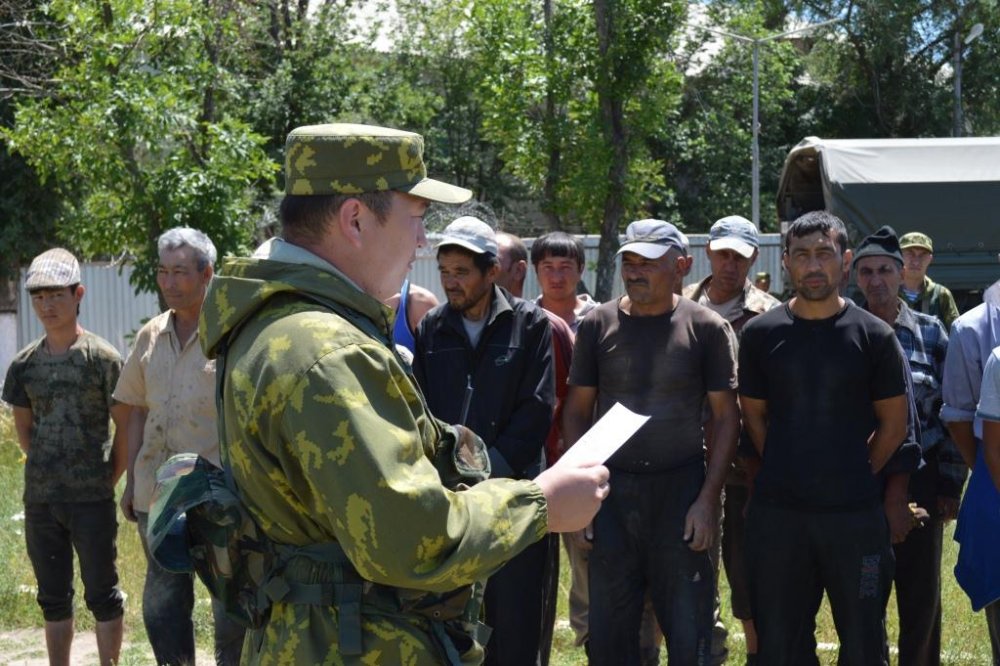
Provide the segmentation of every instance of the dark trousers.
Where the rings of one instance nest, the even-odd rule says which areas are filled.
[[[187,573],[173,573],[161,567],[149,553],[146,535],[148,514],[138,513],[138,528],[147,563],[147,568],[143,591],[143,621],[157,664],[178,665],[195,664],[194,627],[192,617],[194,602],[194,575]],[[227,616],[221,604],[213,598],[214,640],[216,663],[222,666],[234,666],[239,665],[245,631],[244,627]]]
[[[914,528],[903,543],[893,546],[896,562],[894,579],[899,619],[899,664],[907,666],[938,666],[940,662],[941,614],[941,570],[943,526],[940,520],[933,519],[922,527]],[[936,456],[932,453],[926,457],[927,465],[910,477],[910,498],[932,513],[936,512],[938,468]]]
[[[29,503],[25,505],[25,533],[27,552],[35,574],[38,587],[37,600],[47,622],[63,621],[73,617],[73,550],[77,553],[87,606],[98,622],[113,620],[123,615],[123,596],[118,587],[119,580],[116,565],[117,507],[112,499],[91,502]]]
[[[544,538],[549,542],[548,551],[548,563],[546,572],[545,595],[543,602],[542,622],[539,653],[540,666],[548,666],[550,657],[558,599],[560,560],[560,540],[558,534],[549,534]]]
[[[880,503],[861,510],[818,513],[770,505],[753,498],[750,505],[747,518],[746,561],[752,614],[756,624],[759,644],[758,663],[764,666],[806,666],[818,664],[815,649],[815,616],[826,590],[840,642],[839,666],[886,666],[884,614],[892,583],[894,559],[884,512]]]
[[[634,474],[612,469],[610,481],[613,491],[604,502],[594,521],[594,540],[589,562],[590,608],[590,665],[595,666],[632,666],[640,664],[639,633],[645,595],[648,591],[657,620],[666,638],[669,662],[673,666],[705,665],[709,656],[715,583],[713,566],[707,551],[694,552],[683,539],[685,517],[704,482],[704,465],[698,464],[664,473]]]
[[[509,561],[487,581],[484,597],[486,623],[493,630],[486,647],[485,665],[490,666],[531,666],[539,663],[543,621],[543,610],[548,593],[545,587],[553,582],[547,574],[550,560],[550,541],[547,537],[533,544]]]
[[[725,495],[722,540],[722,557],[731,592],[731,608],[734,617],[741,620],[748,620],[752,618],[750,607],[744,552],[746,536],[745,510],[749,495],[748,486],[736,484],[726,484]]]
[[[984,611],[991,643],[992,652],[993,666],[1000,666],[1000,600],[985,606]]]

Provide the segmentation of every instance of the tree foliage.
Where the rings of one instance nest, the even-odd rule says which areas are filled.
[[[617,237],[629,220],[654,215],[697,233],[725,214],[750,215],[752,78],[750,46],[702,30],[703,25],[758,38],[838,16],[843,22],[822,33],[766,42],[760,51],[761,224],[773,231],[773,200],[784,155],[802,137],[948,136],[952,131],[955,34],[964,35],[978,22],[987,27],[981,39],[962,49],[965,134],[994,134],[1000,131],[1000,11],[995,0],[716,0],[689,4],[656,0],[314,0],[97,0],[93,2],[0,0],[0,236],[0,254],[23,261],[57,240],[88,256],[138,256],[137,287],[153,289],[154,238],[170,225],[189,224],[209,232],[223,252],[241,252],[273,217],[285,136],[298,124],[344,121],[396,126],[424,133],[433,174],[471,188],[498,211],[501,224],[525,236],[553,228],[602,233],[598,296],[609,294]]]
[[[233,86],[226,66],[224,45],[234,29],[235,11],[225,2],[114,0],[86,4],[57,0],[46,7],[51,21],[63,26],[65,52],[55,73],[56,83],[45,94],[24,99],[17,106],[14,125],[4,131],[5,140],[64,198],[58,226],[61,239],[85,256],[135,254],[139,269],[132,274],[137,288],[152,290],[155,284],[155,239],[163,230],[178,225],[196,226],[210,235],[223,253],[245,251],[253,228],[245,223],[253,210],[252,184],[271,179],[275,168],[261,148],[262,140],[242,119],[224,110]]]

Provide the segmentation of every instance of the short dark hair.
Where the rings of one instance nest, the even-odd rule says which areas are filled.
[[[29,297],[39,292],[46,291],[52,291],[69,290],[70,294],[75,294],[81,283],[78,282],[64,287],[39,287],[28,290]],[[80,305],[78,302],[76,313],[79,317],[80,311]]]
[[[350,199],[356,199],[369,208],[380,222],[384,222],[392,205],[392,190],[346,195],[286,195],[281,201],[279,212],[283,233],[286,239],[308,242],[315,242],[320,239],[330,220],[337,214],[344,203]]]
[[[791,237],[800,238],[818,232],[831,237],[838,245],[842,255],[847,251],[848,238],[845,225],[838,217],[824,210],[817,210],[805,214],[796,219],[788,229],[786,234],[784,251],[787,253],[790,247]]]
[[[505,232],[497,232],[497,236],[498,242],[501,236],[505,238],[509,241],[509,252],[508,254],[511,264],[521,261],[527,261],[528,257],[527,248],[520,238],[512,234]]]
[[[554,231],[543,235],[536,239],[532,245],[531,252],[531,263],[536,266],[547,257],[565,257],[576,260],[578,267],[582,269],[585,263],[585,253],[583,242],[578,238],[563,231]]]
[[[474,266],[484,275],[492,267],[499,264],[499,259],[496,255],[489,252],[476,253],[461,246],[448,244],[439,247],[437,251],[437,255],[438,259],[444,251],[446,253],[457,252],[472,257]]]

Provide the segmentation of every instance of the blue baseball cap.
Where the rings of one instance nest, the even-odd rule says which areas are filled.
[[[627,252],[635,253],[648,259],[658,259],[667,253],[671,248],[676,249],[683,254],[687,254],[686,247],[686,238],[673,224],[657,219],[645,219],[629,223],[626,232],[626,240],[618,251],[618,255]]]
[[[748,220],[738,215],[732,215],[720,219],[713,224],[709,233],[709,249],[713,251],[728,249],[736,252],[745,258],[750,258],[759,247],[759,235],[756,226]]]

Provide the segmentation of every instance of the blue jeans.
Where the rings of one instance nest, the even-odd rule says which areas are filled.
[[[648,589],[656,617],[667,641],[669,662],[673,666],[701,665],[707,662],[711,645],[715,583],[713,568],[708,551],[693,552],[683,538],[685,516],[701,489],[704,479],[704,465],[700,463],[667,472],[636,474],[612,469],[610,480],[612,490],[594,520],[594,540],[589,562],[590,608],[590,663],[595,666],[630,666],[640,664],[639,635],[644,596]]]
[[[162,568],[149,554],[146,533],[148,514],[137,512],[139,534],[147,561],[147,570],[143,592],[143,620],[157,663],[170,665],[193,664],[195,660],[194,629],[192,618],[194,602],[194,574],[174,573]],[[221,604],[213,598],[212,605],[215,634],[215,662],[221,666],[234,666],[239,665],[245,631],[242,625],[228,618]]]

